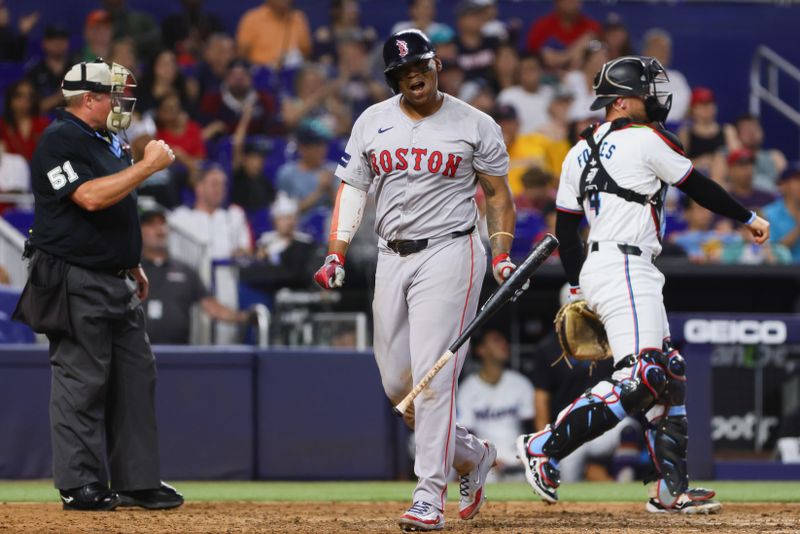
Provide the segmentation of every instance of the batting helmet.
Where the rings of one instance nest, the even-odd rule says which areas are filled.
[[[635,96],[644,97],[648,119],[657,122],[665,121],[671,107],[672,93],[658,91],[657,84],[665,83],[669,81],[666,71],[657,59],[647,56],[625,56],[606,62],[595,77],[593,86],[597,97],[591,105],[591,110],[598,110],[613,102],[618,97]]]
[[[384,72],[387,83],[396,94],[398,90],[398,85],[392,71],[406,64],[428,59],[435,57],[435,51],[431,42],[423,32],[417,29],[401,30],[390,36],[383,45]]]

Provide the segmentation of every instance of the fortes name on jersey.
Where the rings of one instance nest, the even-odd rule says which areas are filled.
[[[369,154],[372,170],[376,176],[402,170],[427,171],[432,174],[440,174],[445,177],[455,177],[458,168],[463,158],[454,154],[445,155],[437,150],[430,151],[426,148],[399,148],[393,151],[388,150],[372,151]]]

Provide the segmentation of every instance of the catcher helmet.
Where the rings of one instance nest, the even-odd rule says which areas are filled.
[[[666,71],[657,59],[647,56],[624,56],[605,63],[596,75],[593,86],[597,97],[591,105],[591,110],[598,110],[613,102],[618,97],[638,96],[644,98],[648,121],[661,122],[665,121],[670,110],[672,101],[672,93],[658,91],[657,84],[665,83],[669,81]]]
[[[383,45],[384,72],[387,83],[394,92],[398,93],[398,83],[391,72],[406,64],[433,58],[435,53],[432,43],[422,31],[414,29],[400,31],[390,36]]]

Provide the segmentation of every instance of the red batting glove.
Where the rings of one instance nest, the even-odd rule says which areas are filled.
[[[509,254],[505,253],[497,256],[492,260],[493,274],[498,284],[501,284],[508,279],[516,268],[516,266],[510,259]]]
[[[506,281],[517,268],[515,264],[510,259],[509,254],[505,253],[497,256],[492,260],[493,270],[493,274],[498,284],[501,285]],[[521,296],[522,292],[528,289],[530,281],[526,280],[522,287],[517,290],[511,300],[514,301]]]
[[[314,275],[314,279],[317,284],[324,289],[332,289],[342,287],[345,278],[344,261],[344,257],[337,253],[330,253],[326,258],[324,264]]]

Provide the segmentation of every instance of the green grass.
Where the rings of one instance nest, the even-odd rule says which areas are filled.
[[[254,501],[259,502],[286,501],[407,501],[414,486],[411,482],[175,482],[176,486],[189,501]],[[697,482],[698,486],[713,487],[722,502],[800,502],[800,482]],[[574,483],[563,485],[559,492],[561,500],[567,502],[643,502],[647,493],[641,483]],[[51,481],[0,481],[0,502],[56,502],[56,494]],[[489,485],[486,492],[490,499],[497,501],[517,501],[536,500],[530,488],[524,483]],[[450,485],[451,500],[457,497],[458,489],[456,485]]]

